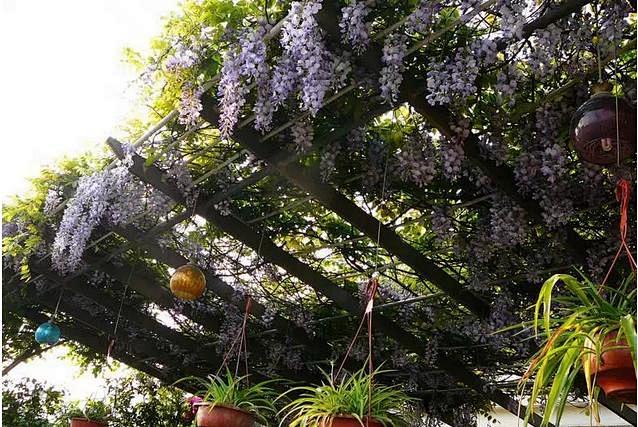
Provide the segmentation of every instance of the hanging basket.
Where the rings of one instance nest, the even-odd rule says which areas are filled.
[[[50,322],[47,322],[40,325],[35,332],[35,339],[38,343],[51,345],[56,344],[59,340],[61,336],[61,332],[58,326]]]
[[[596,377],[596,384],[602,389],[606,396],[617,400],[624,403],[636,404],[637,383],[636,372],[634,367],[633,360],[627,341],[624,338],[616,342],[616,337],[617,333],[613,332],[606,336],[603,345],[603,352],[600,358],[600,364],[596,363],[593,356],[591,356],[592,370],[592,377]],[[615,348],[611,350],[604,350],[608,348]]]
[[[216,404],[211,410],[211,403],[196,404],[198,408],[196,416],[196,425],[199,427],[254,427],[255,423],[255,418],[250,412],[234,407]]]
[[[616,98],[610,91],[612,87],[608,84],[602,84],[594,87],[592,97],[582,105],[578,109],[572,118],[570,136],[574,149],[584,161],[600,165],[611,165],[632,157],[636,151],[636,111],[624,98]],[[618,120],[616,120],[616,109],[618,109]]]
[[[333,418],[331,422],[323,422],[319,427],[362,427],[362,425],[355,417],[344,415]],[[368,421],[365,417],[363,420],[363,427],[384,427],[383,424],[373,419]]]
[[[178,268],[173,274],[170,281],[170,288],[173,294],[178,298],[190,301],[198,298],[202,296],[206,288],[206,279],[204,274],[196,265],[188,264]]]
[[[91,421],[91,420],[84,418],[72,418],[70,421],[70,427],[107,427],[108,424],[104,422]]]

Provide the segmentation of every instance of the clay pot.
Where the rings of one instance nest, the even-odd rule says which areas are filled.
[[[610,165],[634,156],[636,149],[636,110],[623,98],[616,99],[610,92],[612,86],[606,85],[599,85],[593,89],[594,95],[577,110],[572,119],[570,137],[574,148],[581,158],[591,163],[602,165]],[[618,129],[617,131],[616,108],[618,108]]]
[[[344,415],[335,417],[330,424],[326,423],[321,424],[321,427],[362,427],[361,423],[353,417]],[[363,427],[384,427],[383,424],[373,419],[366,423],[366,419],[363,419]]]
[[[616,337],[617,333],[613,332],[606,336],[603,345],[603,353],[602,353],[599,367],[595,360],[592,362],[592,377],[595,373],[596,383],[603,391],[607,397],[613,398],[621,402],[635,404],[636,400],[637,384],[636,373],[631,352],[625,339],[616,342]],[[606,348],[621,347],[625,347],[605,351]]]
[[[72,418],[70,421],[70,427],[107,427],[107,423],[103,422],[92,421],[85,418]]]
[[[198,409],[196,416],[196,425],[199,427],[253,427],[255,423],[254,416],[250,413],[241,409],[229,406],[216,404],[211,410],[211,404],[203,403],[198,405],[197,403]]]

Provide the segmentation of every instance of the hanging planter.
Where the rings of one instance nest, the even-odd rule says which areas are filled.
[[[249,412],[233,406],[216,404],[213,406],[207,402],[197,403],[196,425],[199,427],[253,427],[255,424],[255,417]]]
[[[267,425],[267,417],[276,413],[272,401],[277,394],[270,386],[278,380],[272,380],[251,384],[247,384],[247,376],[238,376],[227,369],[225,375],[210,375],[206,378],[194,377],[188,377],[178,380],[175,384],[186,381],[192,381],[203,389],[197,394],[203,396],[203,401],[191,404],[196,410],[195,420],[198,427],[253,427],[256,421]]]
[[[111,412],[110,408],[103,401],[90,400],[85,403],[83,408],[76,406],[72,407],[66,415],[70,420],[70,427],[107,427]]]
[[[61,336],[61,332],[58,326],[49,321],[40,325],[35,332],[35,339],[38,343],[52,345],[56,344],[59,340]]]
[[[178,298],[190,301],[194,300],[202,296],[206,288],[206,279],[204,274],[197,266],[190,264],[186,264],[186,265],[179,267],[173,274],[170,280],[170,288],[173,294]]]
[[[84,418],[72,418],[70,421],[70,427],[107,427],[107,423],[106,422],[102,422],[94,421]]]
[[[631,157],[636,153],[636,111],[625,99],[614,96],[611,92],[611,86],[608,82],[594,86],[592,90],[593,94],[591,98],[578,108],[572,119],[570,135],[573,146],[575,150],[584,161],[600,165],[611,165]],[[618,110],[618,119],[615,115]]]
[[[362,423],[355,418],[351,416],[347,416],[337,416],[332,419],[332,421],[324,421],[319,427],[362,427]],[[368,421],[365,417],[362,421],[363,423],[363,427],[384,427],[382,423],[372,419]]]
[[[637,383],[635,366],[630,349],[626,339],[622,339],[616,340],[617,332],[615,331],[606,336],[603,342],[603,347],[599,364],[594,356],[591,356],[590,361],[592,368],[591,379],[602,389],[606,396],[616,399],[620,402],[634,404],[636,403]]]
[[[385,371],[376,370],[369,374],[362,369],[352,374],[346,375],[342,382],[337,382],[328,374],[324,372],[325,379],[321,385],[315,386],[302,386],[291,389],[282,395],[283,397],[290,393],[295,393],[300,396],[283,408],[284,420],[288,421],[290,427],[304,427],[310,425],[322,427],[362,427],[362,421],[364,427],[401,426],[415,425],[409,421],[412,416],[410,406],[415,401],[398,388],[377,383],[373,379]]]
[[[543,338],[543,343],[534,357],[530,360],[528,369],[522,377],[519,390],[521,394],[531,392],[524,420],[524,426],[528,422],[539,402],[543,401],[545,408],[540,427],[547,427],[551,421],[559,425],[569,395],[573,390],[577,377],[584,376],[586,382],[589,408],[595,420],[599,422],[597,386],[608,396],[635,402],[636,384],[636,374],[632,355],[636,355],[636,332],[635,275],[633,271],[623,282],[613,287],[595,284],[584,277],[580,280],[567,274],[554,275],[543,284],[534,311],[532,325],[538,336]],[[558,310],[554,305],[556,287],[561,284],[561,304]],[[517,326],[527,328],[531,324],[526,322]]]

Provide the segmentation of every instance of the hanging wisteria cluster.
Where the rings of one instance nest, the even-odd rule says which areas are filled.
[[[127,224],[144,217],[158,217],[166,214],[168,205],[166,196],[156,191],[152,191],[138,181],[129,173],[128,168],[132,163],[133,148],[128,146],[126,158],[113,168],[81,177],[77,184],[74,196],[69,200],[57,230],[52,246],[52,264],[57,271],[64,274],[73,272],[80,267],[83,254],[94,230],[101,225],[111,226]]]

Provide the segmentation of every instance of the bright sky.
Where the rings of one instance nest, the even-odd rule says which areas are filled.
[[[0,72],[0,113],[2,152],[0,163],[0,195],[5,202],[9,195],[23,192],[28,188],[27,177],[35,176],[42,167],[65,155],[72,155],[103,142],[108,136],[116,131],[133,104],[134,90],[127,90],[135,76],[132,69],[122,64],[122,49],[128,46],[143,50],[151,37],[160,31],[162,23],[161,17],[177,8],[178,0],[0,0],[0,50],[4,59]]]
[[[152,36],[158,34],[162,26],[161,17],[178,7],[178,0],[0,0],[0,50],[4,59],[0,68],[0,113],[2,154],[0,158],[0,196],[5,202],[10,195],[24,193],[29,187],[27,178],[37,175],[42,166],[53,163],[65,155],[73,155],[104,142],[107,137],[116,132],[133,105],[135,91],[129,85],[135,77],[133,70],[122,63],[122,48],[131,47],[143,50]],[[31,376],[67,388],[72,398],[103,397],[96,393],[102,381],[87,374],[77,378],[78,369],[60,358],[66,351],[56,348],[50,355],[18,367],[10,373],[11,377]]]

